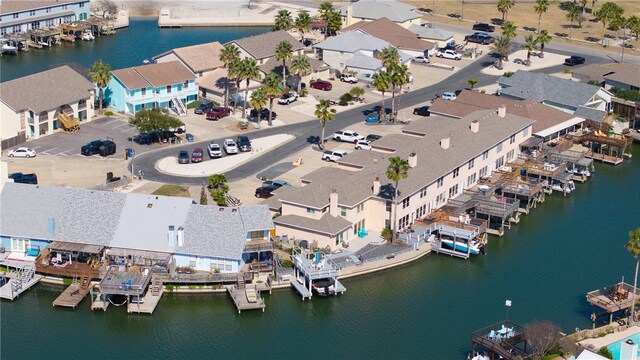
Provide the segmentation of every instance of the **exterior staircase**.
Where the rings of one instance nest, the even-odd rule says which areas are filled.
[[[246,283],[242,274],[243,273],[239,273],[238,276],[238,283],[237,288],[240,289],[245,289],[246,287]]]
[[[186,115],[187,113],[187,109],[185,105],[176,97],[173,97],[171,100],[179,116],[180,115]]]
[[[80,282],[80,287],[83,289],[87,289],[90,287],[91,281],[88,274],[84,273],[83,272]]]
[[[152,279],[151,290],[152,295],[155,296],[159,296],[161,293],[162,288],[163,284],[162,278],[158,276],[154,276]]]

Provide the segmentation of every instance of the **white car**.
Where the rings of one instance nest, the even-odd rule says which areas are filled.
[[[423,56],[418,56],[413,58],[413,61],[419,63],[423,63],[428,64],[430,61],[429,57]]]
[[[357,150],[371,150],[371,147],[369,142],[365,140],[361,140],[357,142],[356,141],[355,148]]]
[[[285,105],[287,105],[291,103],[296,101],[298,99],[298,95],[297,94],[293,92],[290,92],[285,94],[279,99],[278,100],[278,104]]]
[[[341,74],[340,81],[343,82],[347,82],[351,84],[354,84],[358,82],[359,81],[355,76],[348,74],[343,74],[342,76]]]
[[[457,99],[457,95],[453,92],[444,92],[441,97],[444,100],[452,100],[452,101]]]
[[[345,130],[343,131],[337,131],[333,133],[332,138],[333,140],[347,142],[356,143],[361,140],[364,140],[364,136],[360,135],[356,132],[352,130]]]
[[[225,153],[230,154],[237,154],[238,152],[238,148],[234,140],[230,139],[225,139],[223,145],[223,146]]]
[[[324,151],[322,156],[321,159],[329,162],[330,161],[335,162],[344,157],[348,154],[344,151]]]
[[[176,128],[169,128],[168,131],[173,132],[180,134],[186,132],[186,125],[184,124]]]
[[[456,60],[461,60],[461,55],[454,50],[450,49],[441,49],[436,55],[437,57]]]
[[[37,152],[33,149],[25,147],[20,147],[9,151],[7,155],[10,157],[23,157],[28,158],[35,157]]]
[[[222,157],[222,151],[219,145],[214,143],[212,143],[208,145],[208,152],[210,157],[213,158],[218,158]]]

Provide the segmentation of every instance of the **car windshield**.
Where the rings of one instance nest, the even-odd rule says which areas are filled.
[[[184,157],[184,156],[188,156],[188,152],[186,151],[180,151],[179,156]]]
[[[201,152],[197,151],[198,152],[194,151],[193,154],[193,156],[201,156],[202,154]]]

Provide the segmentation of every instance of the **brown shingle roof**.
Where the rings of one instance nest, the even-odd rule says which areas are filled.
[[[275,57],[271,58],[264,64],[260,66],[261,71],[267,74],[275,71],[278,75],[282,75],[282,61],[278,60]],[[308,60],[312,71],[321,71],[330,67],[321,60],[316,59],[308,57]],[[285,70],[287,74],[290,74],[289,68],[291,60],[286,61]]]
[[[230,93],[233,93],[235,88],[235,81],[231,80],[230,83],[227,77],[227,69],[223,68],[218,68],[197,79],[196,80],[196,84],[200,87],[213,91],[220,93],[224,93],[227,82],[229,82],[230,89]],[[259,87],[260,83],[252,79],[250,82],[249,88],[252,89]],[[247,82],[244,79],[241,83],[241,91],[243,91]]]
[[[178,48],[173,49],[164,53],[157,55],[151,58],[155,60],[171,53],[173,53],[188,67],[195,73],[213,70],[224,65],[219,59],[220,52],[223,47],[218,41],[214,42]]]
[[[82,99],[89,99],[90,93],[94,88],[93,84],[76,71],[65,65],[38,73],[6,82],[0,83],[0,100],[11,108],[16,111],[27,109],[37,112],[52,110],[66,104],[72,104]]]
[[[533,132],[536,133],[576,117],[576,116],[550,107],[536,102],[532,100],[514,100],[467,90],[459,94],[455,101],[440,99],[436,99],[430,109],[430,113],[453,117],[461,118],[479,110],[493,109],[497,110],[501,105],[505,105],[508,113],[535,120],[533,127]]]
[[[271,32],[258,35],[238,39],[231,42],[243,49],[256,59],[264,59],[275,55],[276,45],[282,41],[288,41],[291,43],[293,51],[295,52],[304,48],[300,42],[286,31],[282,30]]]
[[[602,82],[607,79],[633,86],[640,87],[640,65],[625,63],[613,63],[609,64],[592,64],[577,68],[572,71],[572,75],[582,81],[587,82],[591,80]]]
[[[397,48],[417,51],[421,51],[435,47],[434,43],[417,38],[417,35],[409,30],[385,17],[369,22],[361,21],[342,29],[341,32],[345,32],[355,30],[360,30],[372,36],[386,41]]]
[[[181,63],[178,60],[164,63],[152,64],[116,70],[111,73],[116,77],[129,89],[136,89],[149,86],[158,87],[176,84],[195,79],[195,75]]]
[[[335,217],[327,213],[319,219],[314,219],[296,215],[286,215],[278,217],[273,220],[274,224],[302,228],[330,235],[335,235],[353,226],[350,222],[343,218],[338,216]]]

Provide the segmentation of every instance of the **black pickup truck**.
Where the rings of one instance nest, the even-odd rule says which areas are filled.
[[[13,173],[9,175],[10,180],[12,178],[15,183],[34,184],[38,184],[37,174],[26,174],[19,172],[15,173]]]

